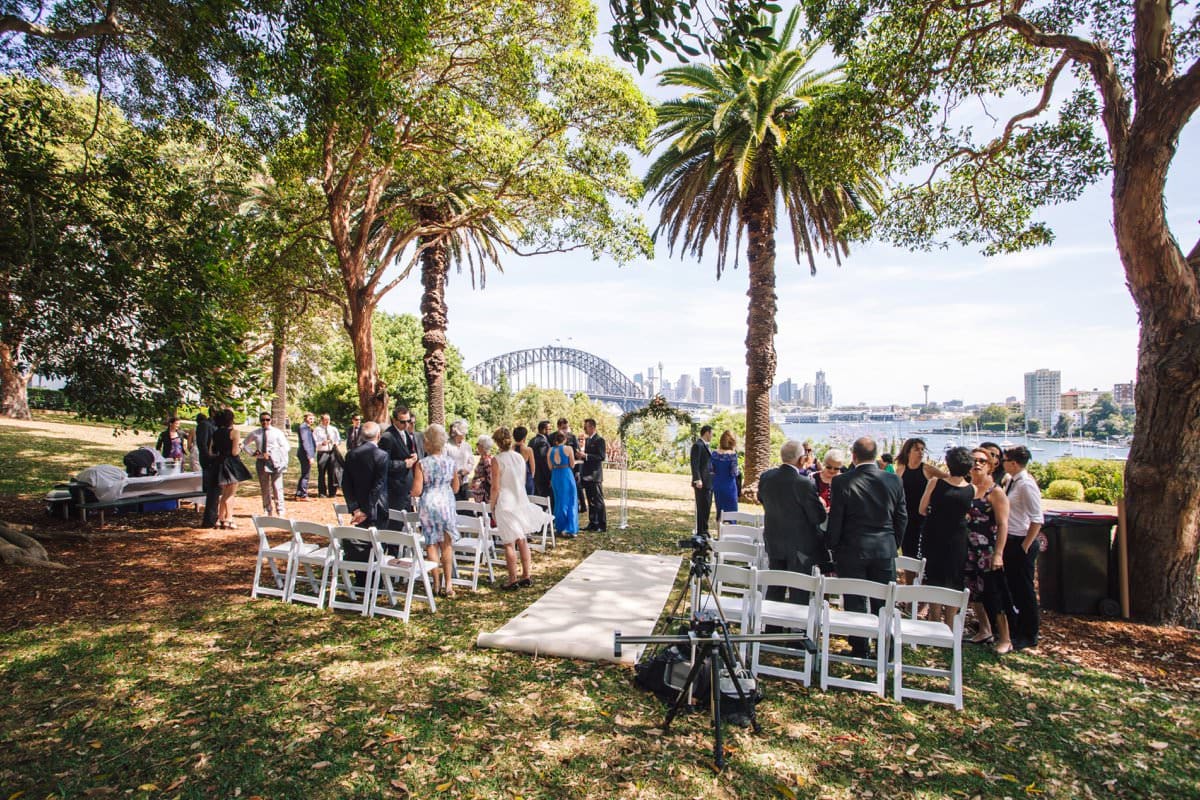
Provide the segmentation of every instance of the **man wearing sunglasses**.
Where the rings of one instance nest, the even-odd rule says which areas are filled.
[[[272,426],[272,416],[264,411],[259,417],[260,427],[249,433],[243,443],[243,448],[247,453],[255,458],[256,468],[262,498],[264,515],[285,516],[283,481],[288,462],[289,445],[283,431]]]
[[[1037,646],[1039,632],[1040,614],[1034,578],[1037,557],[1041,550],[1040,532],[1044,521],[1040,492],[1034,479],[1026,470],[1032,454],[1025,446],[1015,446],[1004,451],[1003,466],[1009,478],[1006,489],[1009,502],[1008,537],[1002,553],[1003,567],[1007,584],[1018,612],[1016,620],[1010,625],[1013,648],[1019,650]]]

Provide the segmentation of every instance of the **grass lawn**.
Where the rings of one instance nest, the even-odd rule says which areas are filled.
[[[535,559],[536,589],[510,593],[486,589],[443,604],[436,616],[419,609],[409,625],[248,598],[254,536],[244,531],[245,555],[226,564],[204,561],[201,540],[186,529],[162,531],[153,516],[116,536],[87,539],[87,548],[106,548],[138,536],[161,537],[196,558],[192,592],[155,607],[132,602],[150,589],[125,579],[119,557],[103,568],[39,573],[40,579],[86,590],[100,584],[115,596],[110,611],[22,625],[0,633],[0,677],[8,695],[0,710],[0,798],[164,797],[169,798],[583,797],[717,798],[1006,797],[1200,797],[1200,704],[1196,686],[1170,686],[1088,668],[1041,651],[997,658],[984,648],[967,648],[965,712],[912,701],[904,705],[855,692],[807,690],[790,682],[766,680],[761,735],[729,728],[729,766],[719,775],[712,769],[710,728],[699,716],[682,717],[665,736],[659,729],[664,708],[632,685],[629,668],[476,649],[475,634],[500,627],[595,548],[672,554],[691,524],[677,497],[662,510],[640,495],[630,509],[630,530],[581,537]],[[61,480],[62,465],[40,464],[56,446],[30,431],[14,446],[11,428],[2,428],[0,450],[7,468],[42,469]],[[0,566],[0,594],[8,602],[37,603],[24,571]],[[205,588],[230,582],[246,589],[237,595]],[[93,453],[75,450],[72,455],[91,464]],[[46,541],[53,559],[59,539]]]

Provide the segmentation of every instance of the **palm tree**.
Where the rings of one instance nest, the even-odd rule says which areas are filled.
[[[789,152],[788,137],[793,124],[817,97],[835,88],[842,80],[836,69],[815,71],[807,67],[822,43],[799,47],[792,45],[801,16],[798,7],[789,14],[775,42],[759,57],[744,52],[712,65],[692,64],[662,71],[658,84],[690,89],[684,97],[659,104],[651,145],[670,144],[649,169],[644,182],[662,208],[656,236],[665,231],[671,250],[681,241],[681,250],[701,257],[705,243],[712,237],[718,246],[717,275],[720,279],[732,241],[735,253],[745,232],[749,279],[749,307],[746,346],[747,381],[746,488],[752,495],[758,478],[770,463],[770,391],[776,371],[775,239],[779,198],[792,231],[798,261],[803,250],[815,275],[814,252],[818,247],[840,264],[840,254],[848,254],[848,243],[839,228],[853,217],[879,205],[882,185],[869,171],[853,183],[820,184]]]

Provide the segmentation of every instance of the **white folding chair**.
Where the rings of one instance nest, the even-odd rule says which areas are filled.
[[[489,567],[489,575],[495,566],[505,566],[504,558],[500,554],[503,548],[502,544],[494,534],[491,525],[491,514],[487,503],[476,501],[461,501],[456,501],[456,513],[460,515],[480,517],[485,520],[483,527],[487,533],[485,554]]]
[[[454,561],[457,575],[452,579],[455,585],[470,586],[472,590],[477,590],[479,574],[486,565],[489,580],[495,582],[494,573],[489,553],[491,549],[492,537],[487,527],[489,523],[486,516],[472,516],[459,513],[455,519],[459,537],[453,544]],[[470,579],[463,577],[464,569],[470,569]]]
[[[308,603],[320,608],[325,606],[326,595],[332,575],[333,551],[329,525],[297,520],[292,523],[292,534],[295,552],[287,583],[287,600],[293,602]],[[306,583],[311,591],[306,593],[299,588]],[[302,582],[299,574],[302,568],[305,574]],[[314,567],[319,571],[319,577],[313,574]]]
[[[815,644],[817,639],[818,618],[822,595],[823,579],[818,569],[814,569],[812,575],[783,570],[758,570],[755,574],[754,607],[751,613],[755,634],[765,633],[767,626],[776,626],[803,634]],[[751,646],[751,673],[756,674],[801,681],[806,688],[811,684],[814,655],[799,642],[772,644],[754,642]],[[808,602],[803,604],[765,598],[769,590],[778,587],[792,592],[808,591]],[[774,654],[789,659],[799,659],[802,665],[799,670],[779,665],[762,663],[761,655],[765,653]]]
[[[718,530],[723,533],[725,529],[724,526],[739,526],[759,527],[763,526],[763,515],[754,513],[738,511],[729,511],[720,513],[720,523]]]
[[[484,502],[464,500],[458,500],[455,505],[456,507],[456,513],[477,516],[485,516],[489,513],[488,504]]]
[[[287,580],[293,565],[294,549],[292,534],[292,521],[286,518],[265,516],[252,516],[252,523],[258,535],[258,549],[251,597],[270,596],[287,600]],[[273,545],[269,540],[267,531],[276,531],[287,534],[286,540]],[[272,585],[260,586],[264,561],[271,571]],[[282,561],[283,570],[279,569]]]
[[[407,622],[411,612],[412,602],[416,599],[426,603],[431,612],[436,612],[436,603],[418,536],[410,531],[380,530],[372,528],[373,557],[376,565],[370,590],[368,616],[382,615],[395,617]],[[396,556],[389,555],[385,550],[386,545],[394,545],[398,552]],[[386,594],[388,606],[379,605],[380,593]],[[421,596],[413,597],[419,581],[422,588]],[[406,584],[402,592],[394,582],[402,580]]]
[[[721,525],[718,540],[723,541],[737,541],[750,543],[760,548],[764,548],[764,540],[763,536],[764,528],[760,526],[738,525]]]
[[[375,565],[372,536],[375,528],[364,529],[352,526],[332,526],[330,530],[333,551],[332,574],[328,603],[328,608],[356,611],[364,616],[368,614],[370,593],[369,588],[372,584]],[[362,546],[366,553],[365,560],[346,555],[345,548],[347,543],[356,543]],[[365,574],[361,587],[356,585],[356,575],[359,571]],[[341,600],[341,590],[345,592],[346,600]]]
[[[350,514],[347,503],[333,502],[333,509],[337,525],[346,525],[350,524]]]
[[[752,543],[735,539],[719,539],[710,541],[710,546],[717,564],[731,564],[748,568],[761,566],[761,548]]]
[[[553,514],[549,498],[535,495],[529,495],[530,502],[540,507],[548,515],[539,532],[533,535],[540,536],[540,543],[536,543],[531,539],[529,545],[531,549],[543,552],[556,546],[556,541]]]
[[[419,513],[414,511],[407,511],[392,509],[389,512],[389,519],[391,523],[395,523],[399,525],[398,530],[402,530],[416,535],[419,541],[423,542],[423,538],[420,531],[420,524]]]
[[[892,615],[893,650],[892,654],[893,694],[898,701],[908,698],[951,704],[958,710],[963,709],[962,646],[966,610],[969,600],[969,590],[955,590],[941,587],[896,585],[893,592],[893,604],[904,602],[911,603],[915,609],[918,603],[939,604],[957,609],[952,626],[941,621],[909,619],[897,612]],[[903,643],[951,649],[950,665],[947,669],[925,666],[903,664]],[[949,679],[949,692],[941,692],[903,687],[905,673]]]
[[[712,594],[706,592],[701,595],[700,612],[711,612],[715,614],[718,605],[727,623],[737,625],[739,633],[748,633],[751,626],[751,612],[753,604],[754,576],[754,567],[741,567],[730,564],[714,564],[711,574]],[[739,649],[744,660],[746,653],[746,647],[744,642]]]
[[[885,697],[887,655],[886,642],[894,583],[884,584],[862,579],[838,578],[825,578],[822,587],[820,629],[821,640],[820,655],[821,666],[820,683],[822,691],[832,686],[872,692]],[[876,654],[874,659],[831,654],[830,639],[833,635],[862,637],[875,640]],[[867,681],[836,677],[829,674],[830,662],[845,663],[874,668],[877,680]],[[843,608],[834,608],[830,602],[833,597],[851,595],[881,602],[878,614],[867,611],[848,611]]]
[[[926,559],[896,555],[894,561],[896,573],[898,577],[902,571],[909,575],[908,585],[922,585],[925,571]],[[918,619],[918,604],[906,604],[896,606],[896,610],[914,620]]]

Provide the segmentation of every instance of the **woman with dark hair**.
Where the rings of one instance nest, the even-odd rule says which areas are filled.
[[[217,528],[236,529],[228,503],[235,493],[240,482],[251,479],[251,474],[239,457],[241,450],[241,438],[234,427],[234,412],[230,409],[223,409],[214,416],[214,423],[218,429],[213,433],[211,445],[215,461],[219,465],[217,469],[217,482],[220,487],[220,494],[218,503]]]
[[[978,449],[982,450],[989,456],[989,468],[992,478],[996,485],[1002,485],[1005,474],[1002,456],[1002,449],[998,444],[991,442],[984,442],[980,444]]]
[[[712,484],[719,524],[723,513],[738,510],[738,491],[737,486],[740,469],[736,450],[737,440],[733,433],[725,429],[719,439],[719,448],[711,454]]]
[[[901,547],[904,556],[919,557],[922,551],[921,542],[921,532],[923,520],[920,510],[920,502],[930,480],[934,478],[946,478],[947,474],[932,464],[925,461],[926,443],[922,438],[910,438],[904,442],[895,463],[896,474],[901,478],[905,496],[906,508],[908,514],[905,532]]]
[[[919,510],[925,518],[921,539],[922,553],[926,561],[924,584],[956,589],[964,589],[964,571],[967,555],[967,516],[975,496],[975,489],[967,479],[973,465],[971,453],[966,447],[956,447],[946,452],[946,462],[949,474],[946,478],[935,477],[929,481],[920,501]],[[953,622],[952,610],[946,607],[931,608],[931,617],[935,618],[940,614],[947,625]]]
[[[566,445],[566,436],[561,430],[555,432],[551,439],[552,445],[548,452],[548,461],[551,471],[551,485],[555,528],[559,535],[569,539],[578,535],[579,527],[577,493],[573,470],[575,464],[574,449]]]
[[[1012,650],[1007,618],[1013,614],[1011,597],[1004,578],[1002,552],[1007,541],[1008,499],[990,472],[992,455],[982,445],[972,452],[971,479],[975,494],[968,516],[968,537],[965,582],[971,593],[972,606],[979,624],[978,634],[970,641],[979,644],[987,644],[995,641],[997,653],[1004,654]]]
[[[518,453],[526,464],[525,485],[527,495],[534,493],[534,483],[533,479],[535,466],[533,450],[525,444],[529,429],[523,426],[517,426],[512,431],[512,451]]]
[[[181,462],[189,450],[189,438],[186,432],[182,432],[179,427],[179,419],[173,415],[167,421],[167,428],[159,436],[155,447],[164,459],[174,459]]]

